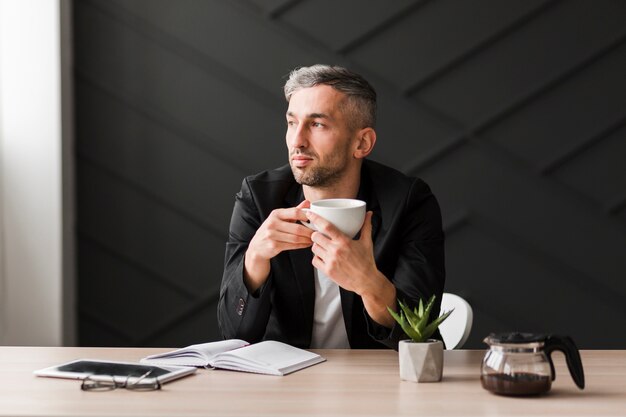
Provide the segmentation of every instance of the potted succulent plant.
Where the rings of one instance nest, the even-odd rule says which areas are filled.
[[[434,320],[429,321],[429,317],[436,298],[434,294],[424,306],[423,300],[419,299],[419,305],[412,310],[404,303],[398,300],[400,310],[399,314],[388,307],[390,313],[410,339],[399,341],[399,363],[401,379],[417,382],[437,382],[441,380],[443,368],[443,344],[441,340],[429,339],[441,323],[451,314],[453,310],[444,313]]]

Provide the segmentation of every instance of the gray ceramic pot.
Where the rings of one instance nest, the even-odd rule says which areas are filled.
[[[442,380],[443,362],[443,343],[438,340],[429,339],[427,342],[417,343],[410,340],[403,340],[399,342],[399,357],[400,379],[415,382],[438,382]]]

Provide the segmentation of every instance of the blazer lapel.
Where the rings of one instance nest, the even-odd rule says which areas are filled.
[[[397,216],[397,211],[402,209],[402,202],[398,200],[398,190],[392,185],[386,183],[384,174],[377,172],[377,165],[372,164],[366,159],[362,171],[362,182],[365,177],[369,183],[367,191],[368,210],[373,210],[372,227],[372,239],[375,244],[379,237],[383,238],[388,234],[386,229],[391,224],[393,219]],[[374,252],[376,259],[381,254],[376,251],[385,246],[384,244],[375,245]]]
[[[347,335],[351,346],[359,346],[363,341],[355,340],[355,327],[359,327],[363,313],[363,305],[361,301],[355,302],[357,295],[353,292],[340,288],[340,293],[342,308]],[[372,222],[372,241],[375,242],[381,225],[380,208],[378,200],[374,191],[371,176],[364,163],[361,173],[361,180],[358,193],[356,198],[367,202],[367,211],[373,211]],[[362,332],[362,329],[357,329],[356,333]],[[354,239],[360,239],[360,234]]]
[[[313,255],[309,247],[304,249],[288,251],[289,258],[293,269],[293,276],[300,293],[298,301],[302,307],[303,320],[305,335],[310,345],[313,324],[315,292],[314,281],[314,275],[312,263]],[[304,199],[303,191],[300,185],[295,182],[285,198],[286,207],[294,207],[301,203]]]
[[[313,255],[309,248],[289,251],[289,257],[291,261],[295,281],[300,293],[298,299],[293,301],[299,302],[302,307],[303,320],[304,326],[309,343],[312,334],[314,310],[315,289],[314,284],[314,276],[312,262]]]

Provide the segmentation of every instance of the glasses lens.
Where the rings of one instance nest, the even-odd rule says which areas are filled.
[[[108,391],[116,389],[118,386],[114,380],[96,380],[88,377],[83,380],[81,385],[81,389],[85,391]]]
[[[128,378],[124,383],[116,382],[113,377],[107,379],[100,377],[96,378],[88,377],[82,381],[81,390],[98,392],[99,391],[110,391],[119,388],[124,388],[135,391],[152,391],[161,389],[161,385],[157,378],[141,378],[133,382],[128,382]]]
[[[139,381],[135,383],[131,383],[127,384],[125,388],[130,390],[139,391],[152,391],[161,389],[161,383],[155,378],[150,379],[144,379]]]

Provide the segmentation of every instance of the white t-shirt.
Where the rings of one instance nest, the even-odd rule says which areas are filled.
[[[327,349],[338,348],[350,348],[348,339],[342,310],[339,286],[320,271],[314,268],[315,284],[315,295],[314,316],[311,348],[323,348]]]

